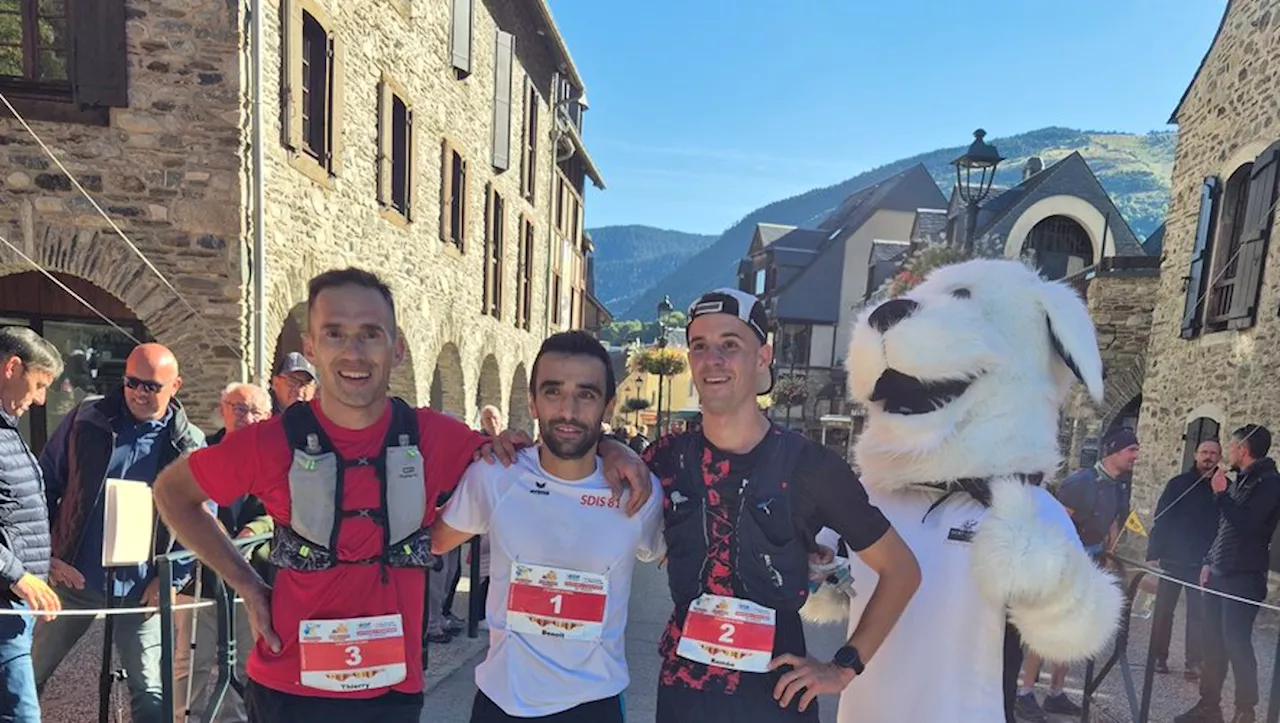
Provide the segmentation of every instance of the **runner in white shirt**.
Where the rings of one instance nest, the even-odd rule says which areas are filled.
[[[477,691],[471,723],[540,719],[568,723],[621,723],[625,719],[621,694],[630,682],[625,655],[627,611],[634,560],[654,561],[663,555],[661,495],[653,495],[635,517],[627,517],[622,501],[614,500],[595,456],[603,421],[613,415],[616,381],[608,354],[597,340],[576,330],[551,336],[543,345],[533,365],[530,404],[543,438],[537,447],[522,450],[512,467],[477,463],[468,470],[433,529],[432,551],[440,555],[478,534],[489,536],[491,549],[490,583],[485,607],[491,642],[486,660],[476,668]]]

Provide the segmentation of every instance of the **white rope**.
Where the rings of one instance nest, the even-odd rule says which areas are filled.
[[[161,608],[157,606],[149,606],[147,607],[115,608],[80,610],[54,610],[0,609],[0,616],[12,616],[23,615],[42,616],[49,615],[57,617],[66,616],[104,616],[151,613],[158,612]],[[192,603],[175,604],[169,608],[172,610],[180,610],[201,608],[214,606],[216,601],[201,601]]]
[[[1112,555],[1119,561],[1154,577],[1172,582],[1187,588],[1258,607],[1264,609],[1280,612],[1280,607],[1257,601],[1247,599],[1227,593],[1184,581],[1166,574],[1163,570],[1134,562]]]
[[[196,318],[206,326],[216,339],[243,360],[243,355],[237,346],[233,345],[215,328],[185,299],[165,276],[127,236],[73,175],[14,107],[6,96],[0,91],[0,100],[74,186],[84,196],[124,242]]]
[[[37,263],[4,237],[0,234],[0,241],[35,269],[41,273],[104,321],[119,331],[136,344],[142,344],[131,333],[113,321],[44,268]]]

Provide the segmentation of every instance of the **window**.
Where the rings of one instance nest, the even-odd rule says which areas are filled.
[[[126,107],[128,103],[128,71],[125,32],[126,11],[125,0],[0,0],[0,88],[22,114],[34,119],[106,125],[108,119],[106,107]]]
[[[385,76],[379,86],[379,144],[377,189],[378,201],[391,219],[408,222],[412,220],[414,133],[414,112],[402,88]]]
[[[333,29],[332,21],[315,0],[285,0],[284,50],[283,57],[287,73],[286,96],[288,100],[286,107],[287,122],[283,124],[285,147],[292,151],[290,163],[314,180],[326,185],[341,172],[341,120],[343,99],[343,46]]]
[[[1244,229],[1244,219],[1249,192],[1249,181],[1253,165],[1249,163],[1240,167],[1228,180],[1224,191],[1223,204],[1216,237],[1212,268],[1215,276],[1208,298],[1208,323],[1214,325],[1224,323],[1230,315],[1236,283],[1240,246]]]
[[[473,11],[474,0],[451,0],[452,14],[450,41],[451,62],[456,71],[459,78],[463,78],[470,74],[471,70]]]
[[[465,251],[466,213],[466,203],[468,182],[467,163],[459,151],[446,139],[442,144],[442,172],[441,235],[442,240],[453,245],[460,251]]]
[[[502,292],[504,273],[505,235],[505,200],[490,186],[487,191],[486,216],[484,297],[481,313],[501,319]]]
[[[776,340],[776,346],[779,364],[783,366],[808,366],[810,360],[811,338],[811,326],[806,324],[791,324],[785,323],[780,325]]]
[[[538,136],[538,120],[540,99],[532,80],[526,76],[523,97],[523,140],[521,164],[521,184],[522,194],[531,204],[535,204]]]
[[[529,330],[531,325],[532,277],[534,250],[535,228],[532,222],[526,217],[522,217],[520,223],[520,250],[518,258],[518,273],[517,306],[515,323],[518,328]]]
[[[755,271],[754,290],[755,295],[760,296],[764,294],[766,290],[767,269],[762,268]]]
[[[562,296],[562,288],[563,268],[565,253],[563,242],[552,244],[551,248],[552,258],[550,303],[551,323],[558,326],[563,318],[561,306]]]
[[[493,115],[492,164],[495,169],[505,172],[510,166],[511,142],[511,101],[514,36],[500,30],[496,32],[495,63],[495,78]]]

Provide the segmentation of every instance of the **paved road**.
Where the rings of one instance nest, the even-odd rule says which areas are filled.
[[[625,694],[628,723],[650,723],[654,720],[659,659],[657,653],[658,641],[673,607],[666,586],[665,572],[650,564],[637,566],[632,588],[627,635],[627,649],[631,683]],[[446,677],[427,693],[422,723],[467,723],[475,691],[473,669],[485,656],[481,650],[472,660]],[[843,627],[826,627],[810,630],[809,644],[815,657],[829,656],[844,642]],[[822,723],[834,723],[836,708],[835,696],[824,696],[820,701]]]

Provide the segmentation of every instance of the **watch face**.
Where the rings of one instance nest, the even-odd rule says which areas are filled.
[[[857,669],[861,667],[860,662],[860,657],[856,649],[846,646],[838,650],[834,657],[834,662],[842,667]]]

